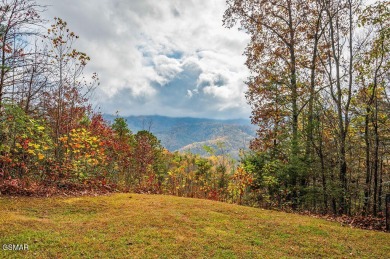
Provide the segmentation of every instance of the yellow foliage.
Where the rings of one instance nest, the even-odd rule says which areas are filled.
[[[104,145],[98,136],[94,136],[91,132],[84,128],[78,129],[73,129],[69,135],[59,138],[61,141],[69,144],[69,146],[64,146],[66,149],[65,154],[71,159],[72,163],[72,171],[80,177],[87,177],[86,172],[91,171],[91,167],[104,166],[106,159],[105,149],[100,146]]]

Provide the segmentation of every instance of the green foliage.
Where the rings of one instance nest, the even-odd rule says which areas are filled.
[[[42,177],[42,171],[46,165],[46,163],[52,159],[53,142],[52,142],[48,128],[43,121],[33,119],[26,115],[22,109],[15,105],[3,104],[3,110],[0,114],[0,137],[1,141],[0,146],[0,168],[3,177],[19,178],[28,176],[36,178]]]
[[[203,148],[205,151],[206,152],[210,155],[215,155],[215,149],[213,147],[206,145],[204,145]]]
[[[120,117],[116,117],[118,118],[115,118],[114,122],[111,127],[117,133],[120,138],[131,135],[132,133],[130,129],[128,127],[127,123],[125,119]]]

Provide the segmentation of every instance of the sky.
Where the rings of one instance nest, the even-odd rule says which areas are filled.
[[[91,1],[65,0],[36,0],[41,4],[48,5],[43,17],[51,22],[55,16],[66,20],[70,29],[80,36],[75,46],[79,50],[87,53],[92,58],[85,70],[86,74],[97,72],[101,82],[96,90],[92,102],[103,113],[114,114],[118,111],[121,116],[136,115],[161,115],[175,117],[194,117],[224,119],[249,118],[251,110],[245,99],[246,86],[244,82],[249,75],[248,70],[244,64],[246,57],[242,55],[250,37],[236,28],[228,29],[223,27],[222,19],[226,7],[225,0],[95,0]]]

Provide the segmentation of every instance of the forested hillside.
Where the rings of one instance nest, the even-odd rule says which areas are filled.
[[[357,217],[378,222],[376,229],[384,228],[385,194],[390,192],[390,87],[390,3],[386,1],[366,2],[351,0],[330,1],[326,0],[289,0],[281,1],[227,0],[223,24],[229,28],[237,25],[251,37],[244,54],[250,75],[246,82],[247,86],[246,97],[252,109],[251,121],[256,129],[256,138],[250,142],[250,151],[242,152],[239,162],[231,160],[253,135],[252,128],[240,120],[223,121],[186,118],[142,117],[106,117],[92,108],[91,95],[96,87],[101,87],[98,74],[84,74],[86,66],[94,61],[87,55],[88,49],[78,50],[75,46],[80,36],[62,19],[57,17],[49,22],[40,17],[47,8],[32,0],[2,0],[0,9],[0,195],[38,195],[123,192],[154,193],[215,200],[251,206],[320,214]],[[200,78],[192,92],[181,89],[190,98],[201,91],[210,93],[217,100],[216,92],[221,93],[225,101],[238,95],[223,91],[223,78],[217,77],[216,83],[203,74],[210,84],[201,89]],[[200,156],[202,148],[208,153],[208,157]]]
[[[208,156],[212,155],[205,150],[203,146],[208,146],[212,147],[217,155],[227,154],[236,159],[239,159],[239,154],[240,150],[248,150],[250,141],[255,137],[255,127],[251,125],[249,120],[240,119],[232,120],[219,120],[196,118],[176,118],[161,116],[128,116],[124,118],[130,130],[137,132],[141,130],[148,130],[154,134],[157,138],[161,140],[161,144],[170,151],[190,152],[194,154],[198,154],[204,156]],[[106,120],[113,122],[116,117],[111,115],[103,115]]]

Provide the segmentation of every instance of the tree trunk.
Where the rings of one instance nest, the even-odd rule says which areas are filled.
[[[377,208],[378,202],[378,181],[379,161],[379,144],[378,123],[378,101],[376,97],[375,98],[375,108],[373,124],[374,128],[374,163],[373,168],[374,180],[373,195],[374,193],[373,202],[373,212],[374,216],[377,216],[377,212],[378,212]]]
[[[370,160],[370,151],[369,130],[369,117],[370,111],[369,107],[366,108],[365,123],[365,130],[364,134],[365,144],[365,154],[366,174],[365,183],[364,198],[363,211],[364,215],[368,215],[369,213],[370,202],[369,204],[370,197],[370,193],[371,179],[370,175],[371,171]]]

